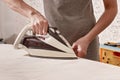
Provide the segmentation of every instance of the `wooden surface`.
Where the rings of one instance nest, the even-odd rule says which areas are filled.
[[[83,59],[68,60],[50,59],[42,58],[38,58],[26,56],[27,52],[26,52],[23,50],[15,50],[12,45],[2,44],[0,44],[0,80],[120,80],[120,68],[116,66],[109,65],[102,63],[92,61]]]

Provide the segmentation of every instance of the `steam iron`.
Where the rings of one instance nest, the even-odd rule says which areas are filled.
[[[37,35],[33,34],[32,29],[30,24],[29,24],[25,26],[18,35],[13,45],[14,45],[14,48],[19,49],[25,49],[31,57],[32,56],[38,57],[51,58],[66,58],[64,59],[70,58],[74,59],[77,58],[77,57],[72,49],[70,44],[69,43],[60,33],[57,29],[58,28],[55,28],[49,27],[49,31],[47,35]]]

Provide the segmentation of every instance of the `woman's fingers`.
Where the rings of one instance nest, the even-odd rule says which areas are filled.
[[[33,28],[33,32],[36,34],[45,35],[47,34],[48,26],[48,22],[43,16],[39,15],[35,14],[37,15],[32,16],[32,19],[31,20]]]
[[[81,49],[83,48],[79,45],[74,43],[72,47],[77,57],[85,57],[85,53],[86,54],[84,49]]]
[[[81,48],[82,47],[78,45],[77,51],[78,53],[77,52],[78,57],[85,57],[85,51]]]
[[[46,35],[48,31],[48,23],[45,19],[44,21],[44,25],[43,30],[43,34]]]
[[[44,25],[43,21],[40,21],[39,24],[40,25],[36,27],[38,27],[38,31],[39,33],[37,34],[43,35],[43,25]]]
[[[36,33],[35,26],[36,25],[32,25],[32,30],[34,35]]]
[[[75,43],[74,45],[73,43],[72,48],[75,53],[77,57],[79,55],[76,53],[78,53],[77,49],[77,45]]]
[[[40,30],[40,25],[37,23],[36,22],[35,29],[37,34],[39,34],[41,29]],[[42,33],[41,32],[41,34],[42,34]]]

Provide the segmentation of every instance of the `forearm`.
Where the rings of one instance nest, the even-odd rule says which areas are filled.
[[[112,21],[113,21],[117,13],[117,5],[111,8],[107,7],[104,12],[103,14],[97,22],[93,29],[89,32],[86,36],[89,42],[90,41],[91,42],[95,37],[107,27],[109,26]]]
[[[7,3],[10,8],[19,13],[28,18],[29,18],[33,15],[39,12],[27,4],[22,0],[4,0],[5,2],[6,3]]]
[[[48,22],[45,17],[44,19],[44,16],[40,15],[42,14],[27,4],[22,0],[4,0],[8,5],[9,7],[15,11],[16,11],[21,14],[27,17],[28,18],[29,18],[31,25],[32,28],[34,33],[44,35],[42,34],[46,35],[48,30]]]

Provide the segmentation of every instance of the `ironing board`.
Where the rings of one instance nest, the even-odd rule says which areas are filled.
[[[0,44],[0,80],[120,80],[120,68],[116,66],[106,64],[97,62],[84,59],[81,58],[79,59],[66,60],[62,59],[63,60],[58,59],[54,59],[40,58],[32,57],[28,56],[26,51],[22,50],[15,50],[12,45],[4,44]]]

